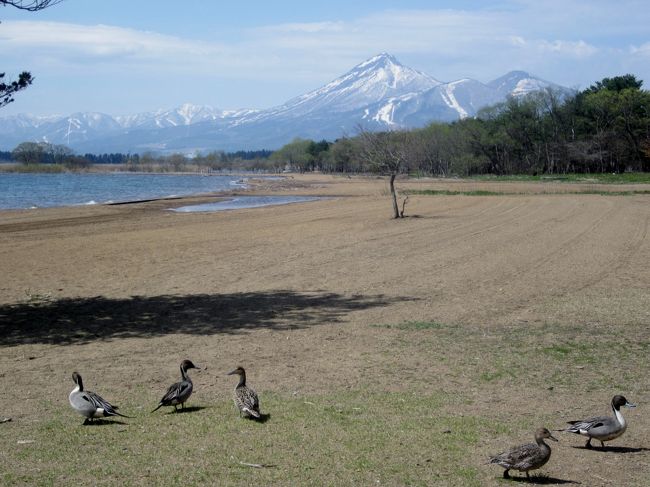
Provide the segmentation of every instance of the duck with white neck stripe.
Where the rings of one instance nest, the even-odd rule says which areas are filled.
[[[73,372],[72,377],[77,386],[69,393],[69,402],[73,409],[85,417],[84,424],[86,424],[94,419],[113,416],[118,416],[128,418],[130,417],[117,412],[118,407],[111,404],[99,395],[91,391],[84,390],[83,381],[81,375],[77,372]]]
[[[193,391],[193,383],[187,372],[190,369],[199,369],[188,359],[182,361],[180,366],[181,376],[181,381],[175,383],[171,385],[161,399],[157,407],[152,412],[154,412],[163,406],[173,406],[175,411],[178,411],[176,406],[181,405],[181,408],[184,408],[184,404],[190,397]]]
[[[627,423],[619,408],[623,407],[634,408],[636,406],[628,401],[623,395],[617,395],[612,398],[611,405],[614,416],[602,416],[594,417],[582,420],[571,421],[567,422],[572,426],[560,431],[570,432],[588,437],[585,448],[592,448],[591,441],[593,439],[601,441],[601,447],[605,447],[604,442],[612,440],[622,435],[627,430]]]

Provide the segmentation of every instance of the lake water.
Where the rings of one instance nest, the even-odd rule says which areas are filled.
[[[192,195],[230,190],[237,187],[242,187],[246,184],[240,177],[217,175],[183,175],[118,173],[114,174],[86,174],[68,173],[54,174],[20,173],[0,173],[0,209],[24,209],[134,201],[168,197]]]

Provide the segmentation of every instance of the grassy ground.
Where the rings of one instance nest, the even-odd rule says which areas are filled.
[[[527,194],[523,192],[494,191],[484,190],[456,191],[454,190],[408,190],[404,193],[412,195],[430,195],[455,196],[459,195],[468,196],[487,196],[520,195]],[[590,189],[580,189],[572,193],[576,194],[614,196],[628,196],[646,194],[650,194],[650,190],[611,191]],[[557,194],[566,194],[566,191],[554,193]],[[554,194],[547,192],[543,194]]]
[[[504,429],[493,421],[485,419],[434,414],[447,399],[445,394],[421,395],[357,391],[305,397],[283,397],[267,393],[262,396],[264,409],[273,412],[264,424],[238,418],[230,401],[220,401],[203,405],[196,398],[186,413],[141,414],[130,420],[101,422],[92,426],[81,426],[78,419],[63,412],[45,421],[26,439],[9,429],[3,441],[11,439],[12,451],[8,459],[14,467],[2,474],[2,485],[24,484],[35,485],[88,484],[91,478],[96,485],[162,485],[200,485],[216,483],[220,485],[280,484],[285,485],[426,485],[435,478],[454,483],[460,480],[467,485],[478,485],[476,467],[467,464],[462,455],[467,445],[476,445],[480,434],[494,434]],[[133,411],[130,404],[124,404],[124,410]],[[432,437],[431,430],[439,432]]]
[[[484,175],[474,176],[469,178],[482,181],[527,181],[550,182],[569,182],[582,183],[587,182],[591,183],[612,184],[627,184],[650,183],[650,173],[633,173],[618,173],[568,174],[546,175],[514,175],[504,176]]]
[[[561,410],[563,401],[571,401],[572,391],[634,390],[640,378],[650,374],[648,355],[650,340],[641,326],[630,326],[624,331],[611,328],[550,323],[514,329],[488,330],[431,321],[369,324],[381,344],[375,354],[368,354],[364,361],[369,381],[364,387],[352,390],[332,388],[327,394],[281,394],[260,389],[262,410],[269,415],[262,423],[239,418],[227,393],[211,399],[198,389],[184,412],[174,413],[171,407],[149,414],[156,401],[145,386],[134,386],[120,406],[133,419],[102,420],[88,426],[59,400],[39,399],[39,407],[48,414],[28,425],[11,422],[1,425],[4,469],[0,475],[2,485],[50,485],[73,484],[118,485],[252,485],[485,485],[486,479],[499,477],[500,467],[483,465],[488,456],[510,446],[512,437],[528,443],[532,430],[541,425],[559,429],[568,418],[547,407],[548,413],[520,414],[514,421],[507,407],[484,408],[491,401],[513,404],[518,396],[527,401],[530,395]],[[583,441],[568,434],[559,434],[563,447],[556,446],[554,462],[562,464],[561,449]],[[551,484],[564,479],[538,472],[534,481]],[[435,382],[442,366],[445,371],[445,383]],[[208,371],[193,375],[203,382]],[[637,485],[650,479],[647,473]]]

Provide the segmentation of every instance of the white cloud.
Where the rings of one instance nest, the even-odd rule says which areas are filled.
[[[7,52],[18,50],[28,53],[32,50],[46,53],[62,60],[78,60],[80,56],[97,63],[118,59],[126,61],[158,60],[186,55],[194,56],[209,53],[215,54],[224,49],[218,45],[186,40],[181,38],[150,32],[145,32],[113,26],[101,25],[90,26],[55,22],[6,21],[0,30],[0,37],[3,41],[1,50]]]
[[[282,33],[292,32],[303,33],[321,33],[340,32],[344,30],[345,26],[344,22],[314,22],[310,23],[294,23],[280,24],[263,28],[261,31],[265,31],[269,33],[277,32]]]
[[[486,70],[486,61],[499,57],[517,61],[542,55],[587,58],[596,54],[599,48],[587,40],[558,36],[540,37],[536,22],[528,17],[535,4],[521,1],[522,11],[400,10],[384,11],[351,21],[278,24],[245,32],[241,40],[229,43],[189,39],[157,33],[104,25],[87,26],[67,23],[6,21],[0,29],[0,55],[10,56],[20,51],[20,57],[48,58],[50,65],[87,69],[89,64],[110,64],[126,68],[164,70],[171,73],[194,70],[198,73],[219,74],[232,77],[257,75],[262,70],[269,76],[287,76],[290,71],[308,73],[315,79],[333,70],[337,72],[383,50],[398,55],[426,55],[432,60],[438,60],[439,69],[446,70],[446,66],[474,64],[476,74]],[[475,73],[457,73],[462,76]]]
[[[212,104],[233,108],[251,105],[248,101],[232,101],[247,96],[242,87],[260,84],[273,85],[276,92],[266,95],[268,106],[324,84],[366,58],[383,51],[390,52],[407,64],[446,81],[466,77],[487,81],[512,69],[523,69],[550,80],[571,86],[591,84],[599,76],[618,75],[621,69],[634,69],[641,78],[650,76],[648,72],[650,9],[643,8],[640,1],[612,3],[601,0],[551,0],[547,2],[528,0],[503,0],[498,7],[483,7],[472,10],[442,9],[378,11],[355,19],[279,24],[235,32],[227,39],[196,39],[113,26],[31,21],[4,21],[0,26],[0,57],[3,71],[14,73],[24,69],[32,70],[41,78],[46,76],[63,80],[75,76],[68,84],[72,85],[88,73],[98,73],[118,80],[131,73],[134,81],[165,77],[167,94],[176,82],[186,90],[189,84],[202,92],[214,91],[212,84],[219,83],[221,99],[208,100]],[[151,93],[163,87],[147,86]]]
[[[511,36],[509,39],[511,45],[517,47],[525,47],[527,44],[526,40],[523,37],[519,36]]]
[[[583,41],[568,41],[556,40],[551,42],[547,41],[541,41],[539,45],[542,51],[546,51],[566,56],[579,58],[592,56],[598,52],[597,48]]]
[[[631,54],[641,56],[649,56],[650,58],[650,41],[639,46],[631,46],[629,50]]]

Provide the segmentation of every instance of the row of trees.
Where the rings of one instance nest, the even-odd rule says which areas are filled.
[[[549,89],[523,97],[513,97],[502,103],[482,110],[476,118],[462,120],[451,124],[435,123],[418,130],[369,133],[360,128],[357,135],[340,139],[333,143],[296,140],[275,152],[271,158],[284,161],[296,170],[305,171],[316,169],[331,172],[363,172],[377,170],[388,173],[410,172],[441,176],[483,174],[533,174],[650,171],[650,92],[640,89],[643,83],[630,74],[600,81],[587,89],[570,96]]]
[[[268,150],[244,151],[229,152],[217,151],[206,154],[197,154],[191,157],[182,154],[160,155],[152,153],[136,154],[112,153],[96,154],[88,153],[81,155],[77,155],[68,147],[64,145],[41,142],[23,142],[11,151],[0,151],[0,161],[15,162],[26,165],[51,164],[57,164],[72,169],[82,169],[94,164],[118,164],[123,166],[126,171],[171,171],[200,170],[244,170],[278,172],[284,168],[284,163],[269,159],[273,152]]]
[[[45,142],[23,142],[10,152],[4,152],[0,153],[0,158],[3,160],[17,162],[25,165],[48,164],[55,164],[64,166],[72,169],[77,168],[85,168],[96,162],[100,159],[108,156],[112,158],[122,159],[126,156],[120,154],[96,156],[89,154],[83,156],[75,154],[69,147],[59,144],[53,144]]]

